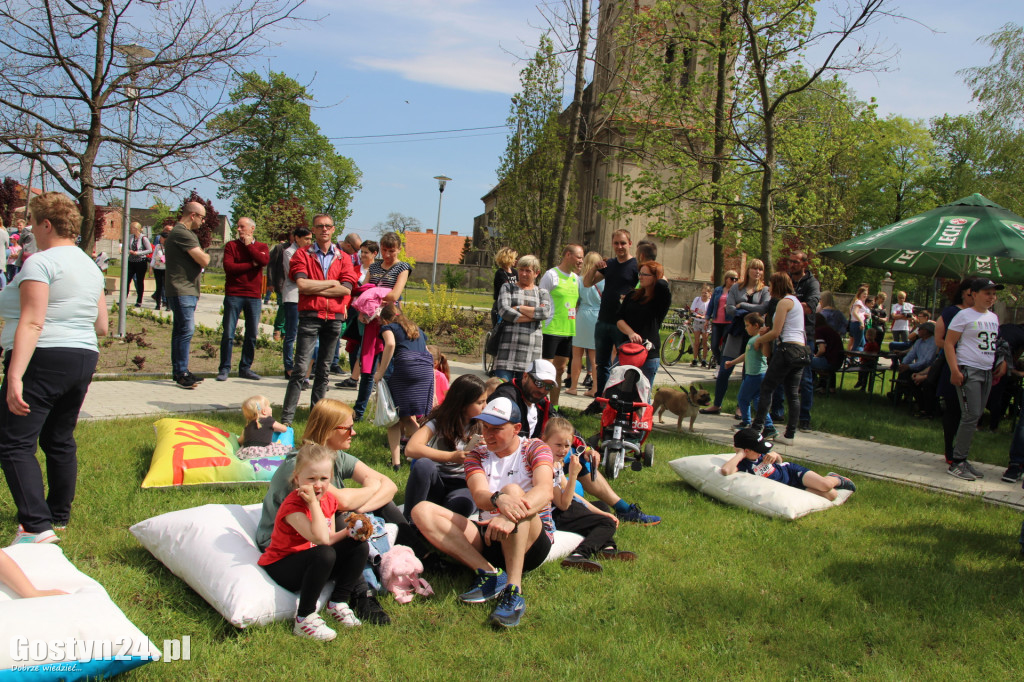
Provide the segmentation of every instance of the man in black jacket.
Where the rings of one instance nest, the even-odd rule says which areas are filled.
[[[491,400],[500,397],[508,398],[519,407],[522,420],[519,436],[530,438],[541,438],[551,412],[551,404],[548,394],[555,384],[557,377],[554,365],[549,361],[537,358],[521,376],[499,386],[491,396]]]

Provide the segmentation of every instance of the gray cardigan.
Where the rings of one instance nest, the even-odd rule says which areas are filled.
[[[741,287],[740,283],[736,283],[730,289],[727,296],[726,311],[727,317],[732,317],[737,309],[763,314],[767,311],[770,300],[770,291],[767,285],[752,295],[751,299],[748,303],[745,288]],[[745,350],[741,347],[741,336],[735,336],[726,334],[722,355],[729,357],[736,357]]]

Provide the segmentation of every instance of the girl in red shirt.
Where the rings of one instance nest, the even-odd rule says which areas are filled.
[[[295,488],[284,500],[278,510],[270,543],[258,562],[275,581],[286,589],[299,592],[299,601],[293,631],[294,635],[325,641],[333,640],[337,633],[327,626],[316,610],[319,595],[329,580],[336,581],[325,611],[341,624],[350,627],[362,625],[347,603],[358,584],[368,557],[368,544],[350,537],[348,527],[335,531],[336,497],[330,492],[335,454],[329,447],[307,442],[298,452],[292,482]]]

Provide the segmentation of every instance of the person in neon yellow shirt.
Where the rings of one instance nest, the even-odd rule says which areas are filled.
[[[569,243],[563,250],[562,259],[558,266],[547,271],[538,283],[539,287],[548,291],[551,297],[553,306],[553,316],[543,327],[543,341],[542,358],[550,361],[555,365],[557,376],[556,383],[550,394],[552,406],[557,406],[564,373],[572,354],[572,340],[575,334],[576,307],[579,298],[578,273],[582,264],[584,252],[581,244]],[[580,368],[575,368],[577,374]]]

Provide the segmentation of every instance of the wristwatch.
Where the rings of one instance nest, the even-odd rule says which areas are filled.
[[[497,501],[498,497],[504,494],[501,490],[497,492],[493,493],[490,499],[493,508],[497,510]]]

